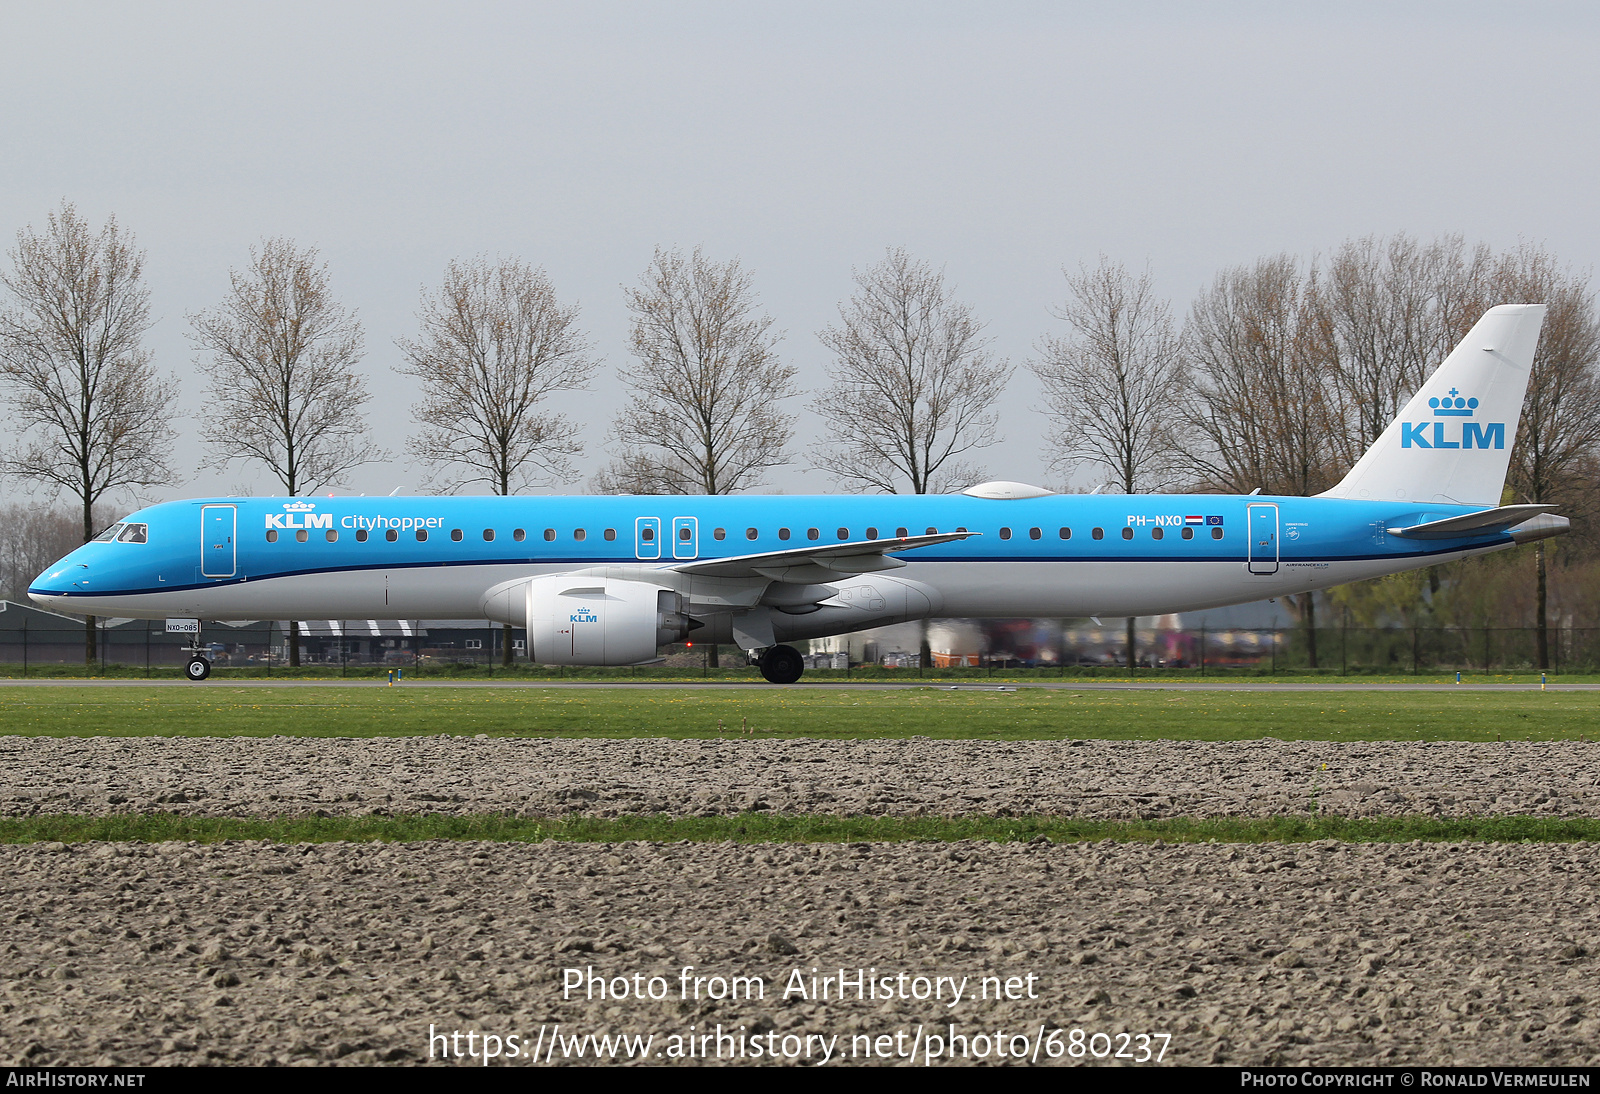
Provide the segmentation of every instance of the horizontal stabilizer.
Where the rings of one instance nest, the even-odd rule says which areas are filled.
[[[827,580],[837,575],[873,572],[904,564],[886,556],[902,551],[962,540],[979,533],[961,531],[899,538],[818,545],[777,552],[768,552],[680,563],[670,568],[681,573],[725,578],[760,577],[775,580]]]
[[[1386,528],[1389,534],[1412,539],[1451,539],[1498,534],[1535,517],[1553,511],[1557,506],[1541,504],[1522,504],[1505,506],[1410,526]]]

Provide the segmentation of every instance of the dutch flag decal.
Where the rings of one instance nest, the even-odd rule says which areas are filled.
[[[1184,517],[1184,524],[1190,526],[1199,526],[1204,525],[1205,521],[1204,516],[1198,515],[1190,515]]]

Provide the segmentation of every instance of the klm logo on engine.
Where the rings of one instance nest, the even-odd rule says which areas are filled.
[[[1402,448],[1445,449],[1505,449],[1506,423],[1479,423],[1475,421],[1463,421],[1458,429],[1449,428],[1453,423],[1436,420],[1430,422],[1400,422]],[[1429,398],[1434,418],[1472,418],[1479,405],[1479,399],[1462,397],[1456,388],[1452,388],[1446,397]]]
[[[590,609],[586,607],[581,607],[569,615],[569,622],[574,623],[598,623],[598,615]]]
[[[270,529],[325,529],[332,530],[332,513],[318,514],[314,512],[315,504],[304,502],[292,502],[282,505],[288,512],[281,514],[269,513],[265,515],[265,528]]]

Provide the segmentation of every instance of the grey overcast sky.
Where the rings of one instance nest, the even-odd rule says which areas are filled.
[[[996,477],[1048,479],[1029,358],[1064,290],[1061,269],[1105,255],[1151,271],[1179,314],[1219,269],[1285,250],[1305,257],[1358,235],[1458,233],[1499,248],[1540,241],[1580,271],[1600,256],[1595,216],[1600,19],[1593,4],[685,3],[278,3],[0,3],[0,246],[68,200],[96,225],[113,213],[144,249],[156,323],[147,341],[161,367],[183,380],[186,439],[206,410],[186,337],[187,315],[215,304],[253,243],[278,234],[321,249],[339,297],[364,323],[374,432],[397,458],[352,474],[352,492],[417,491],[424,475],[402,457],[414,393],[395,373],[395,339],[413,333],[419,292],[455,257],[514,254],[545,269],[563,300],[576,302],[602,365],[590,392],[560,402],[584,424],[583,479],[603,463],[606,432],[621,399],[611,371],[628,358],[622,286],[634,284],[657,246],[693,248],[746,264],[807,390],[821,386],[828,358],[815,337],[852,291],[851,273],[899,245],[942,269],[987,326],[994,352],[1019,367],[1004,405],[1004,440],[983,458]],[[191,438],[177,448],[188,477],[159,498],[271,489],[254,468],[223,468]],[[801,459],[767,479],[774,490],[824,493],[835,486]],[[801,400],[797,455],[818,429]]]

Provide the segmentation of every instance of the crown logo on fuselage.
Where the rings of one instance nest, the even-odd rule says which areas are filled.
[[[291,502],[283,504],[282,508],[287,511],[294,512],[313,511],[316,507],[314,503],[306,502]]]
[[[1471,417],[1479,404],[1479,399],[1461,397],[1458,390],[1452,386],[1446,398],[1435,397],[1429,398],[1429,405],[1433,410],[1434,415],[1440,417]]]

